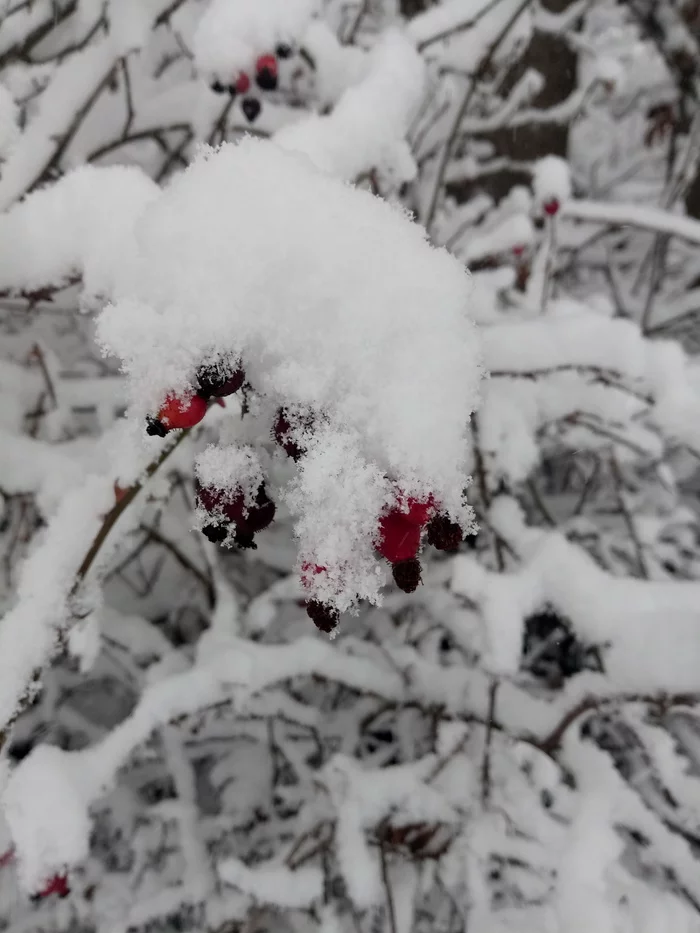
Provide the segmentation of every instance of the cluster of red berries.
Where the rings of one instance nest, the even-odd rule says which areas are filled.
[[[439,510],[434,498],[418,499],[400,495],[395,506],[379,518],[377,552],[392,565],[392,574],[397,586],[406,593],[413,593],[421,583],[421,566],[418,556],[425,533],[428,544],[442,551],[456,551],[464,539],[462,528]],[[242,549],[256,549],[255,536],[273,522],[277,510],[262,481],[251,503],[242,489],[226,490],[196,482],[197,505],[210,517],[201,532],[213,543],[230,543]],[[198,391],[186,401],[169,394],[155,417],[147,419],[147,433],[164,437],[170,430],[191,427],[199,423],[206,412],[209,400],[222,398],[238,391],[247,380],[240,362],[227,369],[212,366],[201,369],[197,375]],[[303,430],[313,428],[313,416],[306,414],[299,419],[284,408],[279,408],[272,429],[273,438],[291,459],[298,462],[305,453],[301,432],[294,430],[296,421]],[[339,620],[339,613],[334,607],[316,600],[306,602],[307,613],[321,631],[332,632]],[[302,570],[302,583],[309,588],[313,575],[325,573],[327,568],[305,564]]]
[[[266,54],[259,56],[255,64],[255,82],[260,91],[269,92],[277,90],[279,79],[279,69],[278,60],[288,59],[294,54],[291,46],[285,43],[279,43],[275,50],[275,54]],[[258,97],[249,95],[251,80],[247,72],[239,72],[230,84],[226,85],[217,79],[210,86],[212,91],[219,94],[228,93],[233,98],[239,95],[244,95],[241,106],[244,114],[249,122],[253,123],[261,113],[262,105]]]
[[[239,365],[228,369],[212,366],[201,369],[197,375],[197,392],[189,398],[185,399],[169,394],[156,415],[147,419],[146,432],[152,436],[166,436],[171,430],[195,427],[204,417],[208,408],[208,402],[212,399],[219,399],[234,394],[244,385],[246,377],[243,368]]]
[[[403,592],[413,593],[421,583],[421,566],[418,555],[425,531],[428,544],[442,551],[456,551],[464,539],[464,534],[460,526],[446,515],[439,512],[432,495],[425,500],[409,498],[401,502],[379,519],[379,536],[376,546],[376,551],[392,565],[392,573],[395,583]],[[312,599],[306,603],[307,613],[321,631],[328,633],[334,630],[339,620],[339,612],[333,606]],[[302,566],[302,582],[307,588],[311,585],[313,576],[326,572],[326,567],[308,564]]]

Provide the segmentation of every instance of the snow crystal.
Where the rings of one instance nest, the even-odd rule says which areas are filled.
[[[220,446],[210,445],[196,458],[195,471],[203,486],[226,491],[240,489],[244,492],[247,504],[251,506],[263,478],[261,464],[253,447]]]

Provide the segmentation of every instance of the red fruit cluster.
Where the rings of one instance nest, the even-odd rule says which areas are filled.
[[[237,392],[245,383],[245,373],[240,364],[227,369],[215,366],[202,367],[197,375],[197,392],[189,398],[181,398],[173,394],[167,396],[156,416],[148,418],[146,428],[148,435],[165,437],[170,430],[195,427],[203,419],[208,407],[207,403],[210,398],[219,399]]]
[[[269,497],[265,488],[265,483],[261,483],[257,491],[256,497],[252,505],[246,505],[244,491],[238,490],[232,497],[228,492],[218,488],[197,484],[197,504],[212,517],[212,521],[205,525],[202,530],[206,537],[214,543],[222,543],[232,533],[233,541],[238,547],[256,549],[255,535],[269,526],[274,519],[276,510],[275,504]]]

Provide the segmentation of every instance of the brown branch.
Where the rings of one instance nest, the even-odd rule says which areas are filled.
[[[136,497],[143,487],[145,483],[171,455],[188,435],[191,429],[184,429],[174,442],[160,454],[158,458],[147,466],[143,480],[139,480],[121,494],[110,511],[105,517],[102,525],[86,554],[75,576],[75,580],[71,589],[71,596],[75,594],[94,563],[110,532],[121,516]]]
[[[564,714],[560,721],[548,735],[541,739],[532,743],[542,751],[551,756],[559,749],[567,731],[576,721],[589,712],[630,703],[644,703],[658,705],[665,709],[675,706],[692,706],[700,703],[700,693],[694,692],[687,692],[675,694],[660,693],[656,695],[631,692],[605,697],[586,696]]]
[[[198,567],[171,541],[157,529],[141,522],[140,530],[146,534],[147,538],[160,545],[179,563],[182,568],[193,575],[206,591],[208,603],[212,608],[215,603],[215,592],[213,584],[206,574]]]

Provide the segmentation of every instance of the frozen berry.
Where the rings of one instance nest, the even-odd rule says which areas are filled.
[[[404,515],[396,511],[392,511],[380,519],[379,526],[380,534],[379,541],[376,547],[377,551],[391,563],[396,563],[414,558],[419,550],[421,537],[421,527],[409,521]]]
[[[303,455],[303,451],[302,447],[289,437],[291,426],[285,409],[281,408],[278,413],[274,426],[273,431],[275,439],[289,457],[297,462]]]
[[[302,563],[301,570],[301,579],[302,585],[306,588],[310,588],[313,584],[313,577],[323,574],[327,572],[327,567],[315,564],[306,561]]]
[[[289,44],[285,43],[279,43],[276,48],[275,51],[277,57],[282,60],[289,59],[293,54],[293,49]]]
[[[306,612],[319,630],[325,633],[330,633],[335,629],[339,621],[339,612],[333,607],[316,600],[312,600],[306,603]]]
[[[157,420],[166,430],[190,428],[200,423],[207,411],[207,402],[201,396],[195,395],[188,399],[181,399],[172,395],[166,398],[157,415]]]
[[[214,93],[219,94],[223,94],[227,89],[225,85],[217,79],[211,83],[210,88]]]
[[[254,123],[261,111],[261,104],[256,98],[245,98],[243,101],[241,106],[244,114],[250,123]]]
[[[425,499],[418,499],[410,497],[406,500],[401,500],[400,513],[404,518],[412,524],[423,526],[429,521],[435,510],[435,503],[432,495]]]
[[[248,510],[242,521],[237,523],[243,532],[256,533],[268,527],[274,519],[276,511],[276,507],[273,501],[269,498],[263,484],[262,483],[257,492],[255,503]]]
[[[239,366],[228,370],[213,366],[209,366],[201,369],[196,376],[199,387],[199,394],[206,398],[211,397],[222,398],[235,393],[242,387],[245,381],[245,371]]]
[[[250,89],[250,77],[242,71],[237,77],[233,85],[234,92],[237,93],[244,94]]]
[[[278,64],[274,55],[264,55],[259,58],[256,63],[256,83],[261,90],[268,91],[275,91],[278,85]]]
[[[222,543],[226,538],[228,534],[228,528],[223,524],[210,523],[202,528],[202,532],[207,539],[213,543]]]
[[[557,198],[553,198],[543,203],[543,208],[545,212],[548,216],[555,216],[558,212],[560,208],[560,203]]]
[[[427,527],[427,542],[438,550],[445,551],[452,551],[457,550],[463,539],[463,534],[462,530],[458,524],[452,521],[445,515],[437,515],[430,522]]]
[[[392,574],[397,586],[405,593],[412,593],[417,589],[421,582],[421,564],[417,558],[411,558],[394,564],[392,568]]]

